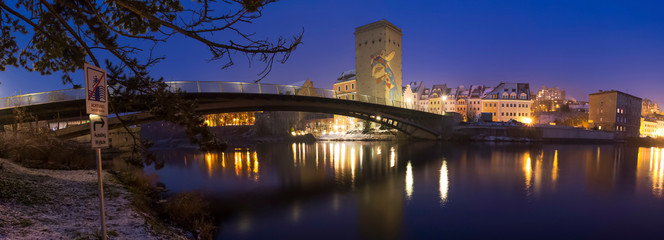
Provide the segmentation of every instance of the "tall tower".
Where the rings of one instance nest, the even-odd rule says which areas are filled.
[[[355,44],[356,50],[355,54],[357,87],[358,94],[367,95],[397,101],[402,101],[402,33],[400,28],[385,20],[375,22],[355,28]]]

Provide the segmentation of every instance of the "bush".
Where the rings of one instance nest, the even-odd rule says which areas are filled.
[[[209,214],[209,205],[204,199],[202,194],[197,192],[186,192],[184,193],[180,193],[173,196],[167,201],[165,208],[170,220],[179,225],[184,227],[188,230],[194,232],[198,232],[200,239],[212,239],[214,231],[216,227],[212,224],[211,218]]]

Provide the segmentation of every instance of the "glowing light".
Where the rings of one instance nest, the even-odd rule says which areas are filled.
[[[413,184],[414,186],[413,179],[412,166],[410,160],[407,165],[405,183],[405,190],[408,201],[409,200],[412,198],[413,190]]]
[[[530,123],[531,125],[533,121],[532,118],[524,118],[523,117],[522,122],[529,125]]]
[[[294,143],[292,144],[292,148],[293,160],[294,166],[297,166],[297,151],[296,144]]]
[[[440,194],[440,198],[441,204],[445,204],[447,200],[448,196],[449,182],[448,170],[446,162],[447,161],[443,161],[442,164],[440,171],[439,190]]]
[[[213,156],[212,154],[208,152],[209,153],[205,153],[205,158],[208,168],[208,175],[211,176],[212,174],[212,170]]]
[[[558,151],[557,148],[554,152],[554,160],[552,170],[552,180],[554,184],[557,180],[558,176]]]
[[[526,189],[530,189],[531,185],[532,176],[532,172],[531,159],[529,154],[527,152],[526,155],[524,157],[523,169],[525,176],[525,181]]]
[[[390,167],[394,167],[396,163],[396,156],[394,147],[391,147],[390,150]]]
[[[652,194],[658,198],[662,198],[664,195],[664,162],[662,158],[664,158],[664,151],[661,152],[661,158],[660,155],[660,148],[651,148],[651,167],[652,189]]]
[[[376,151],[379,156],[381,153],[381,148],[382,147],[378,146]]]
[[[354,182],[355,178],[355,164],[356,160],[355,149],[354,147],[351,147],[350,152],[350,156],[351,174],[351,181]]]
[[[376,119],[380,121],[381,119],[381,117],[380,116],[376,116]]]
[[[296,134],[294,131],[292,132],[291,133],[292,136],[296,136]]]
[[[258,172],[259,168],[259,164],[257,160],[258,159],[254,159],[253,164],[253,171],[251,171],[255,174],[259,173]],[[258,177],[256,174],[256,180]]]
[[[444,101],[448,100],[447,99],[447,96],[443,96],[442,99]]]

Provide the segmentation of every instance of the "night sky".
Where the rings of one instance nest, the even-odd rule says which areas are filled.
[[[403,83],[424,81],[426,85],[445,83],[449,86],[480,84],[494,86],[501,82],[526,82],[531,84],[531,91],[536,92],[542,85],[560,87],[567,90],[567,96],[580,100],[588,100],[588,94],[600,90],[619,90],[664,104],[664,27],[664,1],[616,1],[604,0],[592,1],[572,0],[550,1],[373,1],[320,0],[314,1],[280,1],[265,8],[263,17],[251,25],[239,25],[241,29],[272,39],[282,36],[289,37],[304,30],[303,44],[294,53],[286,64],[277,64],[263,83],[287,84],[311,79],[315,87],[331,89],[331,85],[341,72],[355,68],[353,28],[385,18],[403,30]],[[174,38],[157,48],[158,54],[165,55],[167,59],[152,69],[153,76],[161,76],[168,80],[232,81],[253,82],[263,66],[254,63],[250,69],[244,57],[235,55],[236,65],[229,69],[221,70],[222,62],[208,62],[210,55],[205,47],[196,42],[181,38]],[[24,93],[70,88],[61,84],[59,75],[45,76],[10,67],[0,74],[0,97]],[[82,83],[83,73],[79,73],[76,82]],[[215,38],[224,39],[224,34],[217,34]]]

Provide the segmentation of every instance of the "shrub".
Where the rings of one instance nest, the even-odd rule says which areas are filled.
[[[209,205],[204,199],[202,194],[197,192],[186,192],[184,193],[180,193],[173,196],[169,199],[165,207],[166,213],[173,222],[184,227],[188,230],[194,232],[198,232],[200,239],[212,239],[212,235],[216,227],[212,223],[209,213]]]

